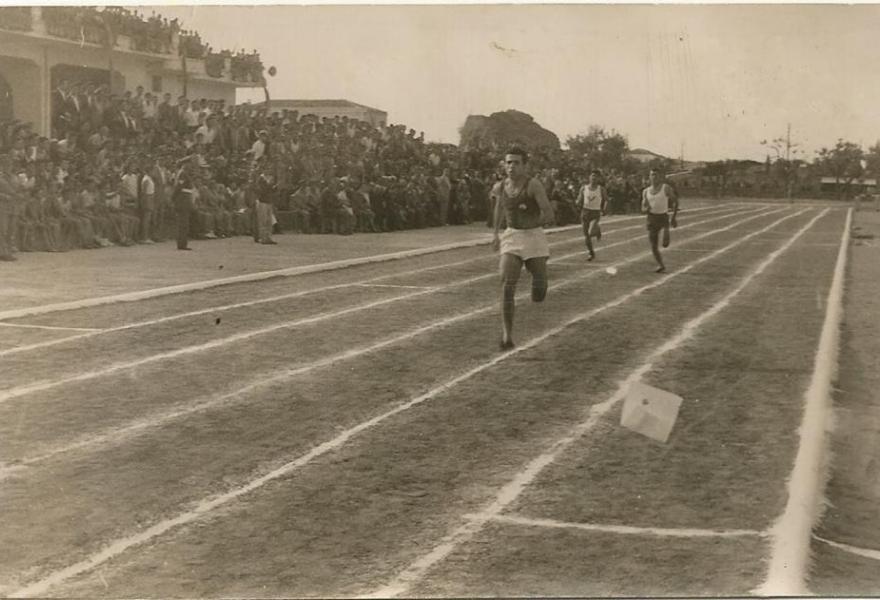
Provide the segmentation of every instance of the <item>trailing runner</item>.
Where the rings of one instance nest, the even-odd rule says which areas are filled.
[[[597,241],[601,240],[601,230],[599,225],[600,217],[606,213],[608,201],[608,195],[602,181],[601,173],[597,170],[592,170],[589,176],[589,182],[581,187],[575,204],[581,207],[581,218],[586,245],[589,255],[587,261],[595,260],[595,253],[591,239],[594,235]]]
[[[659,249],[660,236],[662,232],[662,245],[664,249],[670,245],[670,225],[677,228],[678,197],[673,187],[665,182],[665,177],[661,170],[654,168],[649,173],[650,185],[642,191],[642,210],[647,213],[647,226],[652,253],[658,265],[656,272],[661,273],[665,272],[666,268]]]

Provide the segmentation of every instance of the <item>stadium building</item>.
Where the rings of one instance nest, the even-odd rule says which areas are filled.
[[[262,86],[262,81],[250,73],[234,72],[231,53],[208,55],[204,58],[183,58],[179,53],[180,35],[175,31],[165,44],[145,44],[129,35],[113,30],[113,21],[104,15],[105,11],[89,8],[33,6],[0,8],[0,119],[14,118],[33,123],[36,133],[49,136],[54,91],[62,81],[109,84],[112,92],[117,94],[142,86],[145,91],[160,95],[170,93],[174,99],[185,93],[190,98],[223,99],[228,105],[235,104],[236,88]],[[144,21],[145,36],[150,34]]]

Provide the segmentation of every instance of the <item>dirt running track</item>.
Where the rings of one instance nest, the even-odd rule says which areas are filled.
[[[755,204],[692,212],[673,233],[666,276],[654,274],[641,219],[607,224],[596,263],[586,263],[577,231],[552,234],[551,289],[544,304],[518,301],[515,352],[499,354],[496,259],[482,246],[316,275],[221,287],[138,302],[51,313],[10,322],[85,330],[0,329],[0,596],[115,597],[529,595],[742,595],[762,583],[769,549],[766,532],[787,501],[785,485],[798,444],[797,432],[846,211]],[[665,446],[618,427],[620,392],[634,377],[673,391],[686,399],[672,438]]]

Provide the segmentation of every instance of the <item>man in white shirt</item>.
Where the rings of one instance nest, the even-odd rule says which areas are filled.
[[[193,100],[188,110],[184,114],[184,123],[188,130],[193,131],[199,127],[199,108],[197,104],[197,101]]]
[[[140,225],[140,232],[139,241],[143,243],[152,244],[154,235],[155,223],[157,215],[156,204],[156,185],[150,173],[150,165],[149,161],[145,159],[143,165],[143,175],[140,180],[140,186],[138,198],[138,202]]]
[[[123,201],[126,206],[137,206],[139,178],[137,170],[131,161],[125,165],[124,173],[121,179],[122,185],[122,191]]]
[[[255,141],[250,150],[253,162],[256,163],[264,156],[268,147],[269,136],[267,131],[263,130],[259,132],[259,137],[257,141]]]

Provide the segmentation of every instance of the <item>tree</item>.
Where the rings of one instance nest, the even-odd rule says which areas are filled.
[[[841,191],[840,185],[842,181],[845,198],[849,198],[851,182],[863,173],[862,161],[865,155],[861,147],[854,143],[839,139],[833,148],[823,148],[817,152],[817,164],[824,175],[836,177],[837,185],[837,196],[839,200]]]
[[[606,131],[603,127],[596,125],[591,125],[587,133],[568,137],[566,143],[571,152],[580,157],[592,167],[604,170],[624,170],[627,155],[629,151],[628,141],[626,137],[614,130]]]
[[[730,167],[730,161],[726,160],[719,160],[721,161],[707,162],[703,170],[703,175],[712,179],[715,184],[715,195],[719,198],[724,197],[726,189]]]
[[[865,162],[865,171],[871,174],[876,178],[880,178],[880,140],[875,145],[870,147],[864,156]]]

